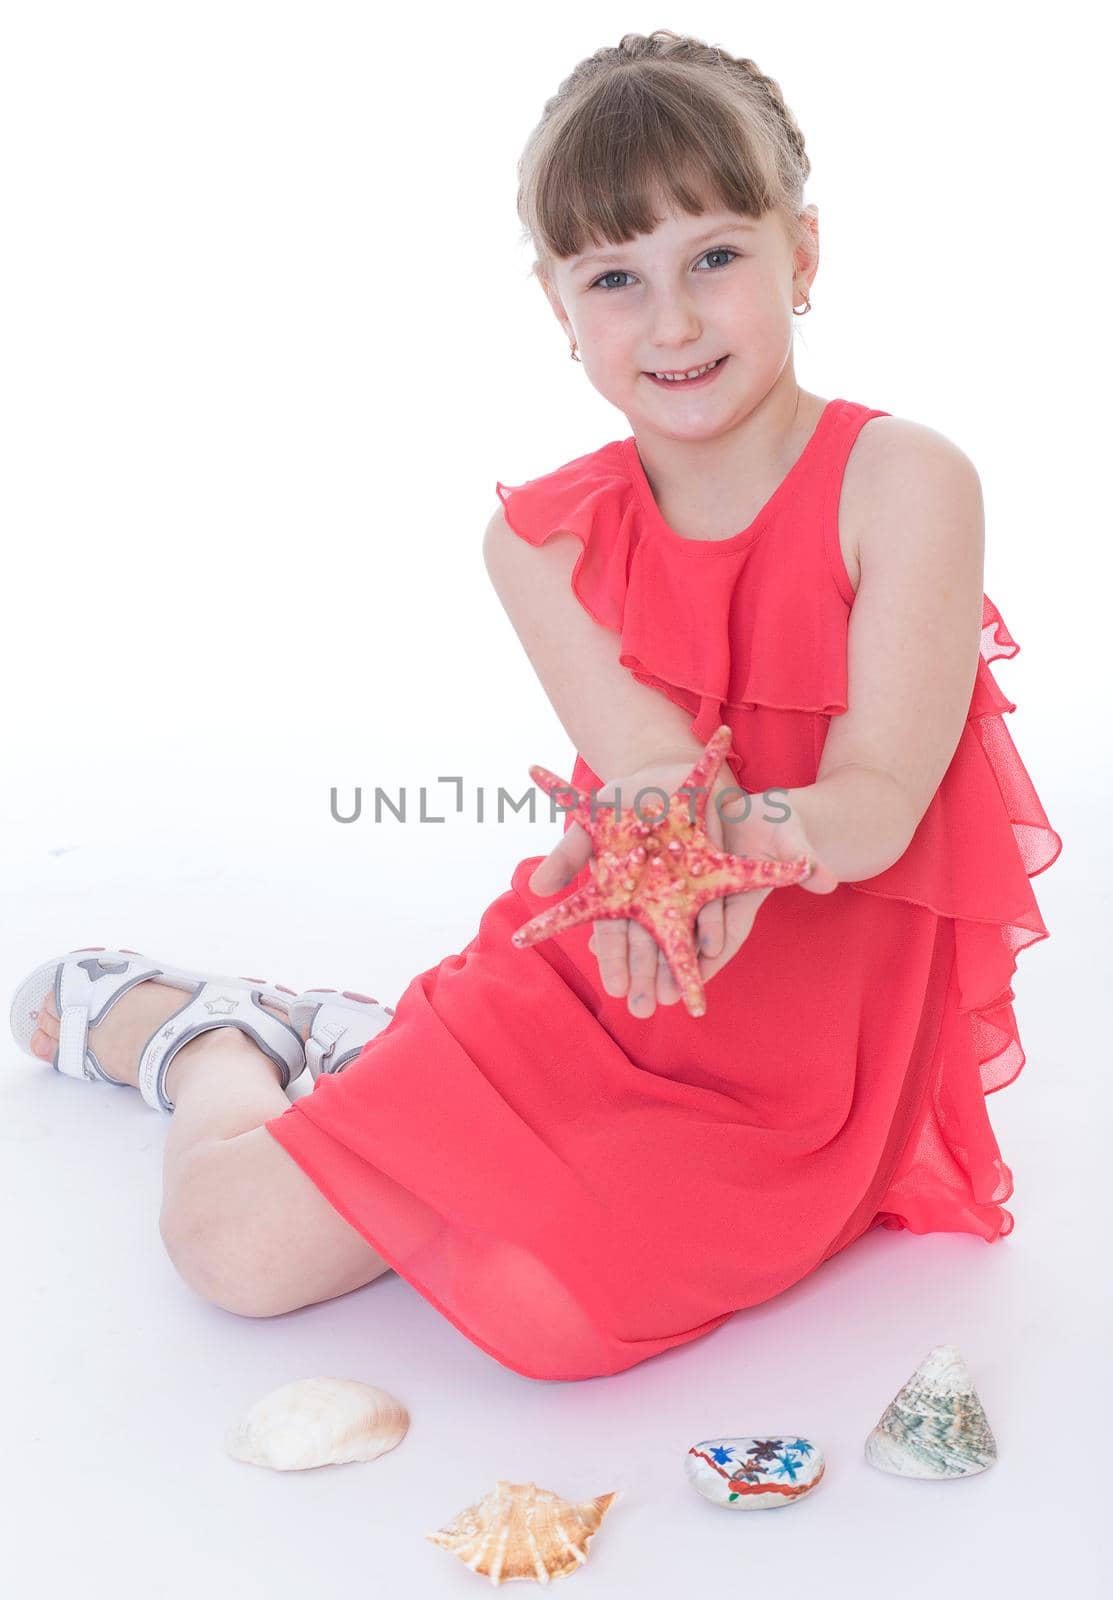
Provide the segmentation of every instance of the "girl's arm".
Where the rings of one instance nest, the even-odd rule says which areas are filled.
[[[558,717],[577,751],[602,783],[655,762],[695,762],[704,747],[691,733],[687,714],[655,690],[637,682],[619,662],[620,635],[590,617],[572,590],[571,573],[582,546],[573,533],[557,532],[541,546],[532,546],[507,527],[501,506],[488,523],[483,546],[485,564],[495,590]]]
[[[786,803],[798,811],[818,856],[840,880],[859,881],[884,871],[903,855],[956,750],[969,710],[979,656],[983,594],[984,514],[980,480],[972,463],[955,445],[931,429],[896,417],[873,418],[853,453],[862,452],[852,509],[862,575],[850,616],[848,650],[848,712],[831,720],[814,784],[788,790]]]
[[[621,782],[623,804],[634,803],[625,780],[635,775],[651,785],[670,772],[669,791],[681,781],[703,752],[704,745],[691,733],[687,714],[655,690],[637,682],[619,661],[620,635],[593,620],[573,592],[571,576],[582,545],[573,533],[557,532],[539,546],[530,545],[507,526],[501,506],[490,520],[484,539],[484,558],[492,583],[563,727],[606,793],[611,782]],[[605,992],[618,998],[632,991],[635,1003],[654,990],[660,1004],[677,1003],[681,994],[650,934],[636,922],[614,919],[596,922],[592,942]],[[756,907],[736,903],[756,896],[738,895],[704,904],[696,921],[701,943],[700,968],[705,981],[734,953],[744,934],[733,927],[737,919],[752,921]],[[591,854],[586,832],[575,823],[531,875],[531,892],[550,896],[575,875]],[[733,777],[725,762],[708,797],[707,827],[715,839],[722,829],[711,809],[718,786],[733,788]]]

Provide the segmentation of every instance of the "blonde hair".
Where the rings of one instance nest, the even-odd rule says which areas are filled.
[[[603,47],[577,65],[544,106],[542,118],[530,136],[518,164],[518,215],[523,224],[523,242],[532,242],[536,254],[531,273],[551,282],[553,260],[580,254],[590,246],[631,242],[636,233],[651,233],[660,220],[652,209],[657,198],[671,200],[676,209],[695,216],[717,207],[757,218],[772,210],[780,213],[792,248],[811,238],[801,219],[804,183],[811,170],[802,135],[774,80],[762,74],[752,60],[735,58],[716,46],[660,28],[649,35],[627,33],[616,47]]]

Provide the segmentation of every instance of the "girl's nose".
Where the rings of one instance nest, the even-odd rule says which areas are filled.
[[[700,336],[699,325],[688,317],[656,318],[651,330],[651,348],[661,352],[670,352],[659,363],[660,369],[671,370],[677,366],[678,360],[673,358],[680,352],[704,347],[708,341]],[[678,357],[682,362],[683,356]]]

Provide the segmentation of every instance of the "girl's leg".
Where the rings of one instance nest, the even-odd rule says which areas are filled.
[[[244,1316],[270,1316],[350,1292],[388,1271],[388,1265],[331,1205],[262,1124],[289,1107],[274,1064],[241,1029],[226,1026],[197,1036],[180,1049],[168,1068],[166,1090],[176,1109],[167,1120],[160,1233],[174,1266],[190,1286],[217,1305]],[[141,1048],[153,1030],[182,1004],[182,992],[150,980],[123,994],[100,1024],[90,1029],[90,1044],[109,1074],[135,1084]],[[48,995],[31,1047],[49,1060],[57,1043],[59,1023]]]

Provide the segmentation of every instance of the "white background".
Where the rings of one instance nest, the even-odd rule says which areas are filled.
[[[469,824],[476,790],[523,792],[535,760],[568,776],[574,755],[486,578],[480,547],[498,479],[518,483],[632,430],[589,386],[534,281],[515,212],[516,158],[546,99],[581,57],[629,32],[671,26],[752,57],[780,83],[808,141],[823,255],[795,357],[801,384],[922,421],[958,442],[980,469],[987,512],[986,587],[1022,648],[993,672],[1018,709],[1007,723],[1066,848],[1035,889],[1053,938],[1020,955],[1016,1007],[1029,1065],[990,1110],[1017,1183],[1011,1239],[876,1232],[794,1288],[703,1339],[608,1380],[544,1385],[500,1368],[394,1274],[354,1295],[268,1322],[239,1319],[203,1303],[175,1274],[156,1231],[164,1123],[135,1096],[56,1077],[8,1045],[0,1058],[6,1370],[3,1557],[15,1594],[178,1595],[236,1594],[479,1593],[479,1579],[422,1538],[505,1476],[578,1496],[622,1488],[575,1592],[635,1596],[788,1585],[840,1595],[1094,1593],[1109,1573],[1103,1454],[1108,1408],[1109,875],[1106,76],[1080,7],[846,4],[375,8],[367,4],[37,4],[0,13],[1,399],[6,781],[0,793],[3,983],[76,944],[128,945],[166,962],[398,997],[412,975],[464,946],[518,860],[557,842],[548,821]],[[414,1414],[405,1443],[376,1464],[281,1476],[229,1462],[219,1448],[226,1423],[270,1386],[330,1371],[389,1387]],[[958,1343],[998,1436],[1000,1462],[977,1479],[941,1485],[891,1479],[863,1463],[863,1437],[930,1346]],[[827,1482],[786,1516],[732,1517],[697,1500],[682,1479],[686,1445],[707,1436],[785,1429],[812,1436],[828,1454]],[[439,826],[371,820],[374,786],[428,792]],[[365,817],[345,828],[329,817],[329,790],[364,786]],[[445,774],[464,777],[465,815],[446,806]]]

